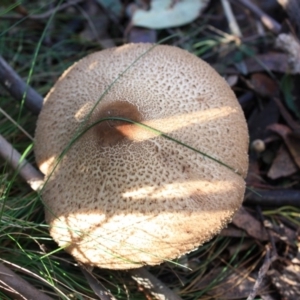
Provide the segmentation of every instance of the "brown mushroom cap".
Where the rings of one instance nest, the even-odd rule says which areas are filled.
[[[50,226],[50,232],[55,241],[79,261],[88,264],[105,268],[124,269],[157,264],[177,257],[194,249],[217,234],[231,219],[234,213],[241,205],[245,188],[244,178],[248,164],[248,135],[244,115],[233,93],[224,80],[206,63],[188,52],[172,46],[155,46],[148,44],[132,44],[95,53],[84,58],[66,70],[47,96],[37,124],[35,151],[38,166],[46,175],[47,180],[41,196],[46,207],[46,220]],[[236,172],[192,150],[142,127],[122,121],[107,120],[94,126],[80,137],[68,150],[53,171],[58,157],[74,137],[80,128],[85,128],[104,117],[122,117],[146,124],[211,156],[233,168]],[[97,104],[100,97],[114,80],[138,58],[139,58],[115,83]],[[87,120],[88,114],[96,104],[95,108]]]

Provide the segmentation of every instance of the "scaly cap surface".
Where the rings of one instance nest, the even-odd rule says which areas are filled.
[[[172,46],[155,46],[148,44],[131,44],[95,53],[84,58],[65,71],[45,99],[43,109],[39,117],[36,132],[35,154],[37,163],[47,179],[42,195],[46,208],[46,220],[49,224],[51,236],[80,262],[100,267],[119,269],[135,268],[145,264],[152,265],[177,257],[194,249],[217,234],[231,219],[234,213],[241,205],[245,188],[244,179],[248,164],[248,134],[244,115],[233,93],[225,81],[206,63],[188,52]],[[124,117],[150,126],[203,152],[232,167],[236,173],[226,167],[187,148],[137,125],[121,121],[106,120],[94,126],[84,134],[72,145],[52,172],[56,160],[80,128],[85,128],[101,118]],[[115,83],[97,104],[101,96],[113,81],[138,58],[139,58]],[[95,108],[86,122],[86,118],[96,104]]]

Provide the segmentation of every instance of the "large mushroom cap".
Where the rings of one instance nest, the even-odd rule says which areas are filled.
[[[46,181],[42,196],[46,209],[46,220],[50,226],[50,232],[55,241],[79,261],[88,264],[105,268],[124,269],[157,264],[167,259],[173,259],[196,248],[221,230],[231,219],[235,211],[240,207],[245,189],[244,179],[247,169],[248,134],[243,113],[233,93],[224,80],[207,64],[195,56],[176,47],[145,44],[132,44],[106,50],[87,56],[69,68],[61,77],[46,97],[37,125],[35,151],[38,166],[46,175]],[[121,117],[145,124],[211,156],[234,169],[233,170],[184,146],[137,125],[118,120],[107,120],[92,127],[74,141],[71,147],[67,147],[77,134],[98,120],[109,117]],[[67,150],[58,163],[58,158],[65,149]]]

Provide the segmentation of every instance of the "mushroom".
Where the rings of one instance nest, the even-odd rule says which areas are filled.
[[[129,44],[123,46],[105,50],[89,55],[73,65],[65,71],[46,97],[37,123],[35,149],[36,161],[41,171],[46,175],[45,184],[41,192],[51,236],[62,247],[79,261],[88,265],[114,269],[138,268],[144,265],[154,265],[180,256],[195,249],[218,233],[230,220],[241,205],[245,188],[244,180],[248,164],[248,132],[243,112],[234,94],[223,79],[205,62],[184,50],[172,46],[144,44]]]

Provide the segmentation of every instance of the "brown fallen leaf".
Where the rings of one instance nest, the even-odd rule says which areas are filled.
[[[285,145],[282,145],[277,153],[277,154],[268,172],[267,176],[272,179],[276,179],[289,176],[295,173],[298,169],[293,160]]]
[[[297,136],[293,134],[292,130],[288,127],[284,125],[276,123],[269,126],[268,125],[268,129],[276,133],[280,136],[281,136],[285,143],[297,166],[300,167],[300,138]]]
[[[262,241],[268,240],[268,236],[266,231],[262,224],[254,217],[243,207],[241,207],[234,217],[232,223],[239,228],[240,228],[246,231],[248,235]]]
[[[259,165],[258,161],[250,156],[250,158],[247,176],[246,179],[246,185],[255,188],[261,188],[264,186],[263,183],[264,181],[260,173]]]
[[[277,83],[271,78],[265,74],[263,73],[256,73],[252,74],[249,81],[247,81],[248,86],[251,88],[262,97],[272,97],[279,94],[279,88]]]

